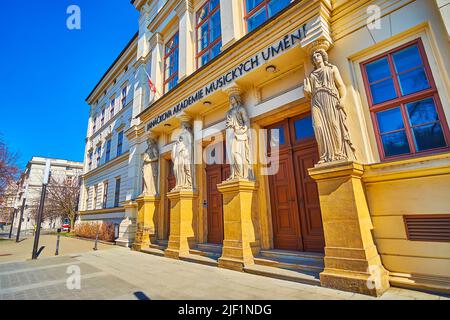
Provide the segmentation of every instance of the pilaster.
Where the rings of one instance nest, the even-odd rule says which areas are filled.
[[[226,50],[229,47],[242,37],[245,33],[244,26],[245,28],[244,17],[244,1],[238,0],[220,0],[221,31],[222,35],[222,51]]]
[[[150,39],[151,61],[151,78],[153,83],[156,88],[157,92],[157,96],[163,92],[163,83],[164,61],[164,44],[162,35],[159,33],[154,33]]]
[[[181,0],[175,9],[176,13],[179,18],[179,68],[178,73],[179,81],[181,81],[186,77],[191,74],[194,70],[195,63],[194,40],[194,23],[193,0]]]

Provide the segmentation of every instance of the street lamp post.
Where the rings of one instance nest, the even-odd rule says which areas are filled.
[[[12,214],[11,227],[10,225],[9,239],[11,239],[12,235],[13,227],[15,218],[17,211],[17,203],[15,203]]]
[[[42,188],[40,201],[37,220],[37,226],[34,239],[34,242],[32,254],[32,258],[33,260],[37,259],[37,254],[39,242],[40,232],[44,207],[45,199],[46,192],[50,174],[50,161],[51,160],[47,159],[45,168],[44,173]]]
[[[18,228],[16,236],[16,242],[19,242],[20,235],[22,222],[25,207],[25,203],[28,196],[28,184],[26,184],[25,191],[23,194],[23,198],[22,203],[20,216],[19,221]]]

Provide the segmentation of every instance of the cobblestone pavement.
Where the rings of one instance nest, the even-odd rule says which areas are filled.
[[[93,251],[51,258],[41,258],[35,261],[27,261],[0,263],[0,299],[159,299],[286,299],[307,300],[344,299],[348,300],[359,299],[374,299],[362,295],[243,273],[135,252],[124,248],[113,247],[109,250]],[[379,299],[446,299],[437,295],[396,288],[392,288]],[[68,289],[67,283],[73,286],[73,268],[80,270],[80,289]]]

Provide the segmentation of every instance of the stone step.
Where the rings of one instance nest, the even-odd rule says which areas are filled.
[[[199,243],[201,244],[197,244],[197,249],[201,251],[211,252],[219,254],[223,253],[222,252],[222,245],[217,244],[205,243]]]
[[[150,244],[149,247],[154,249],[165,250],[167,247],[167,245],[165,245],[158,243],[153,243],[155,244]]]
[[[323,262],[324,253],[306,252],[293,251],[285,250],[280,250],[272,249],[270,250],[262,250],[260,251],[260,255],[264,257],[294,257],[311,259],[315,259]]]
[[[202,256],[204,255],[194,254],[189,254],[191,255],[184,256],[180,256],[179,259],[184,261],[202,264],[205,265],[214,266],[218,266],[218,259],[221,255]]]
[[[297,282],[307,284],[316,285],[320,286],[320,281],[319,272],[310,271],[304,270],[294,270],[268,266],[260,265],[255,264],[250,266],[244,267],[244,272],[245,272],[257,275],[269,277],[284,280]]]
[[[296,270],[305,270],[310,271],[319,272],[323,271],[324,267],[323,262],[319,260],[314,259],[289,256],[267,257],[258,256],[254,258],[255,264],[259,265]]]
[[[150,247],[148,248],[142,249],[141,252],[149,254],[151,254],[159,256],[164,256],[164,250],[159,249]]]

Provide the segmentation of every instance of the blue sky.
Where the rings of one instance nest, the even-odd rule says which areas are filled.
[[[19,165],[23,168],[33,155],[82,161],[83,157],[89,107],[85,100],[98,81],[138,29],[138,11],[131,5],[129,0],[5,0],[0,3],[0,37],[1,41],[0,62],[0,131],[11,149],[19,153]],[[69,16],[66,12],[69,5],[78,5],[81,10],[81,30],[69,30],[66,26],[66,21]]]

